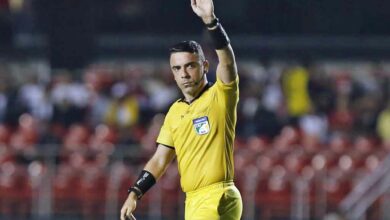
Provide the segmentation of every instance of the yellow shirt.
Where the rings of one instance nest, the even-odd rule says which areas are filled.
[[[237,76],[236,80],[228,84],[224,84],[218,78],[216,83],[211,86],[207,85],[199,97],[189,104],[181,100],[176,101],[169,110],[166,117],[157,140],[158,143],[174,148],[177,158],[179,171],[181,178],[181,186],[184,192],[187,192],[222,181],[232,181],[234,176],[233,146],[237,116],[237,106],[239,94]]]
[[[390,139],[390,108],[386,109],[381,112],[378,118],[377,127],[377,131],[380,138],[384,141],[389,141]]]
[[[309,95],[308,89],[308,85],[309,77],[307,70],[301,67],[295,67],[288,71],[288,72],[285,76],[283,83],[287,104],[288,111],[291,116],[300,116],[306,113],[310,110],[311,102]]]
[[[106,113],[105,118],[105,123],[109,124],[110,125],[115,125],[121,127],[129,127],[134,125],[138,122],[139,118],[139,105],[137,99],[134,97],[127,97],[125,100],[121,101],[116,100],[110,104]]]

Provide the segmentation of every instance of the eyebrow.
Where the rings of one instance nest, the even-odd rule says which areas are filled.
[[[192,62],[184,63],[186,64],[182,65],[186,67],[192,64],[194,64],[201,65],[196,61],[190,61]],[[172,69],[176,68],[180,68],[182,66],[180,65],[175,65],[171,67]]]

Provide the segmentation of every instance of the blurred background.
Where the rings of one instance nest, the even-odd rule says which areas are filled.
[[[119,210],[127,195],[127,188],[132,185],[146,162],[155,150],[155,140],[169,105],[180,97],[168,65],[168,47],[178,41],[192,39],[199,41],[212,64],[208,79],[215,82],[216,57],[201,21],[193,13],[187,0],[158,1],[154,0],[0,0],[0,220],[60,220],[119,219]],[[241,87],[235,150],[236,184],[241,191],[244,202],[243,219],[285,220],[350,219],[362,220],[390,219],[389,198],[390,180],[390,30],[390,2],[348,1],[215,0],[216,12],[230,36],[237,57]],[[176,164],[173,164],[155,187],[139,202],[136,218],[155,220],[183,219],[184,195],[181,191]]]

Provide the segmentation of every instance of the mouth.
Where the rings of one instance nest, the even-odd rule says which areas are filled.
[[[186,87],[190,87],[194,84],[191,82],[186,82],[182,84],[184,85],[184,87],[188,88]]]

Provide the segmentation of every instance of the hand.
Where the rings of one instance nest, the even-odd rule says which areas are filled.
[[[126,200],[123,205],[121,211],[120,216],[120,220],[136,220],[132,213],[136,208],[136,203],[137,199],[136,195],[132,192],[131,192]]]
[[[195,14],[202,18],[203,22],[206,24],[208,24],[212,22],[216,17],[214,13],[214,8],[213,1],[211,0],[191,0],[191,6]]]

